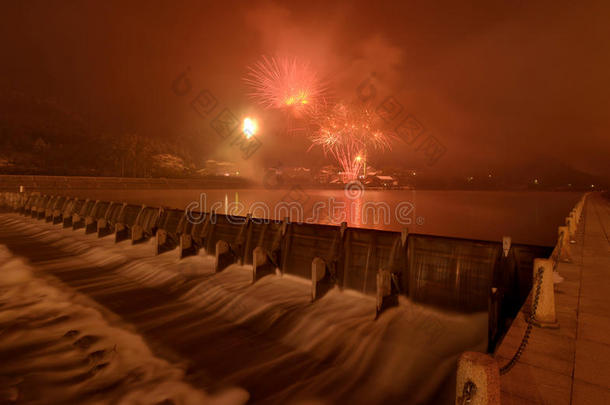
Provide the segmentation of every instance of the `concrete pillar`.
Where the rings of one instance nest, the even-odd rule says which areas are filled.
[[[382,310],[384,297],[391,295],[391,275],[389,271],[380,269],[376,275],[376,297],[377,313],[379,314]]]
[[[156,255],[158,255],[163,252],[162,246],[163,247],[167,241],[167,232],[163,229],[158,229],[156,233],[156,242],[155,251]]]
[[[139,225],[133,225],[131,232],[131,236],[132,244],[133,244],[142,240],[144,236],[143,229],[143,227]]]
[[[456,386],[456,398],[455,405],[461,405],[465,404],[474,405],[500,405],[500,376],[499,367],[495,359],[485,353],[473,352],[463,352],[459,359],[458,364]],[[470,402],[465,401],[469,398]]]
[[[555,310],[553,269],[553,261],[549,259],[541,259],[537,258],[534,260],[533,273],[532,297],[531,301],[533,317],[537,326],[554,328],[558,327]],[[536,296],[539,289],[538,301],[536,305]],[[538,286],[540,282],[540,289]]]
[[[223,270],[227,267],[235,262],[235,258],[228,242],[221,240],[217,240],[215,247],[215,272],[219,272]]]
[[[503,255],[504,257],[508,257],[508,253],[509,254],[512,242],[512,238],[509,236],[503,236],[502,241]]]
[[[53,210],[52,218],[52,222],[53,224],[57,224],[63,221],[63,215],[62,217],[63,211],[59,209],[54,209],[56,210]]]
[[[73,215],[69,216],[63,217],[63,228],[67,228],[72,227],[73,221]]]
[[[267,253],[263,247],[257,246],[253,251],[253,259],[252,282],[254,283],[259,279],[267,275],[275,273],[275,267],[269,260]]]
[[[267,255],[262,247],[258,246],[253,251],[253,268],[252,281],[253,283],[258,279],[257,274],[262,267],[267,264]]]
[[[98,237],[101,237],[106,235],[105,229],[106,230],[108,224],[106,219],[99,219],[97,222],[97,229]]]
[[[179,239],[179,257],[182,258],[193,255],[197,254],[197,250],[199,250],[195,246],[193,242],[192,236],[188,234],[180,234]]]
[[[85,233],[88,234],[93,233],[97,231],[97,220],[90,216],[85,217]]]
[[[385,310],[390,307],[397,306],[398,304],[398,296],[392,292],[392,275],[389,270],[379,269],[376,275],[376,318]]]
[[[129,229],[125,224],[121,223],[117,223],[114,230],[115,236],[115,243],[117,243],[127,239],[129,239]]]
[[[326,263],[323,259],[318,257],[314,257],[312,261],[311,270],[311,274],[312,288],[311,292],[312,296],[312,301],[314,301],[321,296],[322,291],[319,287],[319,285],[326,276]]]

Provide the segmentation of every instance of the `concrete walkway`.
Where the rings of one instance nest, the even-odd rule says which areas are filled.
[[[557,317],[560,327],[556,329],[543,329],[534,327],[527,348],[513,369],[501,377],[502,391],[502,405],[517,404],[590,404],[595,405],[610,404],[610,202],[597,194],[592,194],[587,199],[576,236],[576,243],[571,245],[571,263],[560,263],[557,270],[565,280],[555,286],[555,300]],[[529,316],[530,303],[528,299],[496,353],[497,361],[503,366],[513,356],[521,341],[526,325],[525,319]]]

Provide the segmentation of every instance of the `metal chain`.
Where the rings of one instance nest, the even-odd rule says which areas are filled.
[[[500,368],[500,374],[503,375],[512,369],[523,353],[528,343],[534,322],[534,317],[537,310],[541,288],[544,268],[540,267],[536,275],[537,281],[533,305],[530,315],[526,320],[527,324],[525,332],[521,342],[516,352],[507,364]],[[555,257],[554,256],[553,271],[554,273],[557,268],[561,254],[561,252],[563,245],[563,240],[565,236],[565,232],[562,232],[558,244],[559,248]]]
[[[540,294],[542,284],[543,274],[544,268],[540,267],[537,273],[537,282],[534,299],[532,310],[527,320],[527,326],[522,340],[515,354],[507,364],[500,368],[500,374],[502,375],[507,373],[516,363],[519,359],[523,353],[528,343],[531,332],[534,322],[534,317],[537,310]]]
[[[464,385],[462,396],[458,398],[458,403],[459,405],[463,405],[470,404],[473,398],[476,393],[477,389],[476,385],[471,380],[467,380]]]

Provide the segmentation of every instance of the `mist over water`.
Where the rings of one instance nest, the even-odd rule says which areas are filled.
[[[50,248],[58,255],[32,253],[31,264],[2,247],[0,256],[0,327],[0,351],[10,359],[0,365],[2,395],[18,395],[26,403],[162,403],[166,398],[177,404],[212,403],[241,404],[249,400],[253,403],[447,403],[452,398],[456,359],[463,350],[486,350],[487,314],[453,314],[418,305],[401,296],[400,305],[385,312],[375,321],[375,300],[354,291],[334,289],[314,303],[310,302],[310,281],[290,276],[270,275],[253,284],[248,266],[234,265],[219,273],[213,273],[213,258],[204,254],[179,260],[176,251],[153,257],[153,243],[134,245],[69,230],[13,214],[0,217],[0,226]]]

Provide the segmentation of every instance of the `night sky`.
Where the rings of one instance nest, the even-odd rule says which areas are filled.
[[[209,118],[201,118],[188,104],[201,89],[208,89],[223,106],[241,118],[248,113],[262,118],[261,149],[252,164],[315,164],[324,156],[318,151],[307,152],[307,140],[278,132],[282,119],[272,112],[259,110],[247,97],[243,78],[247,67],[264,55],[295,56],[309,61],[324,76],[337,99],[352,99],[363,80],[372,77],[380,99],[391,96],[447,149],[445,155],[433,166],[426,166],[425,157],[411,146],[396,142],[393,151],[378,158],[389,164],[424,168],[431,171],[459,173],[475,170],[516,170],[538,162],[558,162],[601,177],[610,173],[610,2],[425,2],[300,2],[186,2],[62,1],[48,2],[18,1],[0,5],[0,38],[1,44],[0,87],[54,102],[86,121],[92,131],[137,132],[146,136],[191,139],[202,151],[202,158],[239,159],[210,129]],[[189,93],[181,97],[172,90],[173,80],[186,71],[192,87]]]

